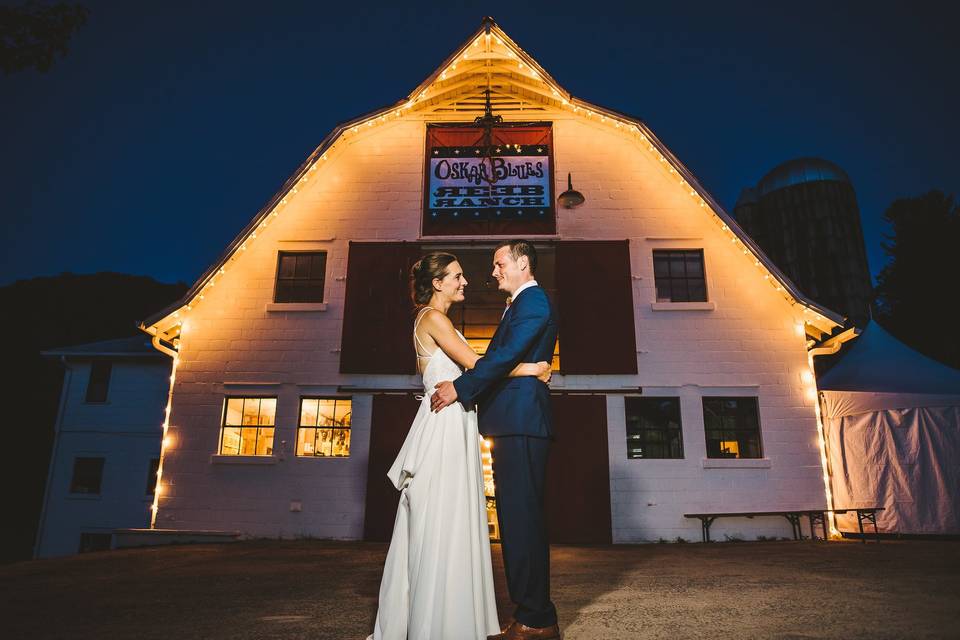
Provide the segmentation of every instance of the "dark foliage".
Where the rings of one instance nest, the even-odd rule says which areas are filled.
[[[41,357],[40,350],[137,335],[136,322],[180,298],[187,289],[185,283],[163,284],[149,277],[103,272],[89,275],[64,274],[19,281],[0,289],[0,328],[5,339],[4,388],[4,453],[6,462],[1,466],[3,486],[8,489],[0,545],[0,562],[27,559],[31,556],[45,485],[64,369],[58,360]]]
[[[883,247],[891,260],[878,276],[877,299],[877,316],[882,325],[907,344],[928,356],[954,367],[960,368],[960,293],[960,210],[953,197],[935,190],[921,196],[896,200],[885,212],[884,218],[893,228]]]
[[[0,69],[9,74],[33,68],[42,72],[48,71],[58,55],[62,57],[67,54],[67,46],[74,32],[86,23],[89,13],[87,8],[78,4],[59,3],[50,5],[29,2],[19,6],[0,6]]]

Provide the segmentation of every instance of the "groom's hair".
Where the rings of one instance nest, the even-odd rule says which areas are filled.
[[[515,239],[502,242],[495,247],[494,252],[495,253],[504,247],[509,247],[512,256],[514,260],[518,260],[522,256],[527,256],[531,274],[535,276],[537,264],[537,254],[533,244],[525,240],[519,239]]]

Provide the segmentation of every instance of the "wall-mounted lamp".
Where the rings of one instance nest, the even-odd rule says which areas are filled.
[[[570,173],[568,173],[568,190],[567,190],[558,196],[558,202],[565,208],[571,209],[577,207],[585,202],[585,198],[582,193],[573,189],[572,184],[572,178]]]

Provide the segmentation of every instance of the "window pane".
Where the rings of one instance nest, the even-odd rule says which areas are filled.
[[[233,426],[242,424],[243,406],[244,403],[242,398],[231,398],[227,400],[227,412],[225,424]]]
[[[334,430],[333,441],[333,455],[338,456],[349,456],[350,434],[350,429],[338,429]]]
[[[222,435],[222,443],[220,453],[224,455],[238,455],[240,448],[240,427],[224,427]]]
[[[679,398],[667,397],[629,398],[625,399],[625,414],[627,426],[627,438],[628,458],[683,458]]]
[[[296,256],[296,265],[294,277],[297,278],[306,278],[310,276],[311,255],[307,254],[300,254]]]
[[[701,252],[688,252],[685,256],[685,265],[687,277],[703,276],[703,257]]]
[[[276,400],[275,398],[264,398],[260,400],[259,425],[273,426],[275,424]]]
[[[301,400],[301,412],[299,425],[312,427],[317,425],[318,413],[318,407],[319,399],[314,399],[306,398]]]
[[[74,466],[70,489],[71,493],[99,494],[101,490],[101,486],[104,463],[105,459],[102,457],[80,457],[74,459]]]
[[[656,277],[669,277],[669,263],[665,256],[660,256],[658,251],[654,251],[654,273]]]
[[[315,452],[315,445],[316,429],[312,428],[299,428],[298,432],[297,455],[303,455],[312,456]]]
[[[685,275],[684,258],[682,254],[675,254],[670,257],[669,264],[669,273],[672,278],[682,277]]]
[[[273,451],[274,428],[270,427],[271,428],[260,428],[257,441],[256,455],[272,455]]]
[[[351,409],[352,401],[348,399],[338,399],[336,402],[336,407],[335,418],[337,426],[347,427],[351,427]]]
[[[325,274],[326,253],[317,253],[312,256],[312,264],[310,277],[322,281]]]
[[[752,397],[732,398],[703,398],[704,423],[708,457],[715,458],[761,458],[762,454],[757,398]]]
[[[254,398],[246,398],[243,402],[243,408],[242,425],[257,425],[259,412],[260,399]]]
[[[330,399],[319,399],[318,414],[318,426],[335,426],[335,412],[336,400]]]
[[[240,455],[255,455],[256,448],[257,428],[241,428]]]
[[[705,285],[703,281],[690,280],[688,283],[689,301],[706,301],[706,296]]]
[[[281,278],[291,278],[294,276],[296,263],[296,255],[281,255],[280,259],[279,276]]]
[[[332,429],[318,429],[317,448],[317,455],[324,456],[332,456]]]

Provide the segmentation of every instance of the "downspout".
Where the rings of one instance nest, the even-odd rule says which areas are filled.
[[[152,345],[158,350],[170,356],[176,360],[178,357],[178,352],[167,347],[161,344],[159,333],[152,335],[151,341]]]
[[[45,526],[45,521],[56,460],[57,460],[63,415],[72,377],[73,370],[67,362],[66,356],[61,355],[60,359],[65,369],[57,415],[54,427],[54,437],[41,511],[32,555],[33,559],[37,559]]]
[[[832,492],[832,476],[830,469],[825,432],[823,424],[820,392],[818,387],[814,403],[824,484],[825,494],[829,516],[830,537],[839,539],[840,533],[836,526],[836,517],[832,510],[835,508]],[[860,329],[853,327],[833,337],[824,342],[822,346],[808,349],[808,364],[810,372],[816,386],[816,378],[813,359],[817,356],[830,355],[837,353],[844,343],[860,335]]]
[[[161,449],[156,477],[154,496],[150,511],[150,518],[149,529],[155,529],[159,506],[159,498],[162,491],[161,481],[167,444],[167,434],[172,404],[175,378],[179,357],[179,352],[162,345],[160,341],[159,331],[152,336],[152,346],[162,352],[172,357],[171,372],[169,380],[168,394],[164,420],[162,427]]]

